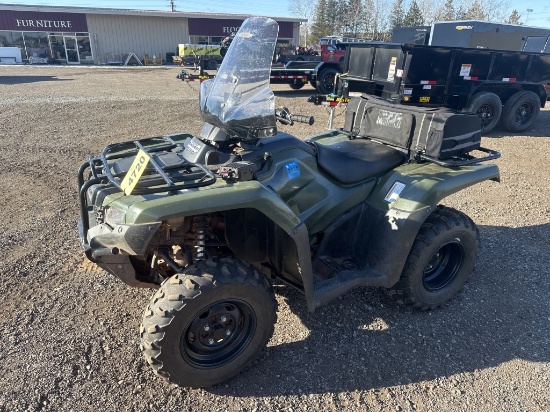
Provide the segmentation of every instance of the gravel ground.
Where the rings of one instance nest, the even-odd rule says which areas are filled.
[[[444,200],[445,204],[463,211],[475,220],[481,231],[482,247],[477,268],[464,292],[443,308],[426,314],[397,307],[381,289],[359,288],[310,314],[300,292],[277,286],[279,312],[275,332],[264,355],[246,371],[222,385],[206,390],[184,389],[168,384],[153,373],[140,354],[138,328],[151,291],[131,288],[85,261],[77,237],[78,201],[76,187],[76,170],[89,153],[97,154],[108,143],[183,131],[197,133],[200,129],[197,100],[199,84],[187,84],[175,79],[178,68],[1,67],[0,72],[0,221],[4,222],[0,237],[0,293],[3,297],[0,320],[0,411],[138,410],[216,410],[239,411],[284,410],[496,411],[550,411],[550,286],[548,281],[550,224],[550,106],[543,111],[531,130],[519,136],[495,134],[483,138],[483,145],[500,151],[501,183],[485,182]],[[328,116],[323,108],[305,104],[306,97],[314,91],[309,86],[298,92],[276,85],[277,103],[291,108],[293,112],[316,115],[317,123],[312,127],[301,125],[285,129],[301,137],[324,130]],[[343,118],[340,112],[335,125],[341,127]]]

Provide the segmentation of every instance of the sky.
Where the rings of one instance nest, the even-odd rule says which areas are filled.
[[[195,1],[173,0],[177,11],[249,14],[276,17],[294,17],[289,10],[289,0],[205,0]],[[1,0],[4,4],[39,5],[62,6],[98,7],[128,9],[170,10],[170,0],[40,0],[33,0],[29,1],[23,0],[5,2]],[[550,28],[550,0],[509,0],[510,12],[515,8],[520,13],[522,22],[527,25]]]

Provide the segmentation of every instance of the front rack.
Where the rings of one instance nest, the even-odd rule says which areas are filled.
[[[194,188],[211,185],[216,181],[215,174],[204,165],[188,162],[184,157],[179,155],[183,153],[185,139],[193,136],[182,134],[156,137],[135,141],[112,144],[105,147],[99,157],[89,156],[88,161],[82,165],[79,175],[79,186],[84,185],[84,170],[89,169],[91,174],[87,180],[102,181],[106,180],[122,191],[121,185],[127,171],[119,162],[129,165],[140,149],[147,154],[150,160],[148,165],[132,193],[139,195]]]
[[[78,178],[80,209],[82,224],[82,234],[81,238],[85,251],[89,249],[86,240],[89,223],[87,196],[88,189],[95,184],[111,184],[123,192],[121,185],[128,170],[125,166],[130,166],[140,149],[149,156],[149,163],[132,192],[133,195],[140,195],[189,189],[211,185],[217,180],[215,174],[203,165],[189,162],[183,157],[185,139],[193,137],[187,134],[175,134],[161,137],[155,137],[134,141],[113,144],[106,146],[98,157],[88,156],[88,161],[82,164],[78,172]]]

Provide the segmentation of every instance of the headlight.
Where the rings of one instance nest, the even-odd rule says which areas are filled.
[[[105,223],[106,223],[112,227],[113,227],[124,222],[125,216],[125,211],[120,209],[109,207],[107,207],[105,211]]]

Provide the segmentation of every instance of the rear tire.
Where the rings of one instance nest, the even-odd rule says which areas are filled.
[[[335,77],[338,72],[335,68],[326,68],[320,72],[317,79],[316,86],[317,90],[322,94],[328,94],[333,93],[334,89]]]
[[[529,91],[520,91],[511,96],[505,104],[503,109],[499,126],[503,129],[512,132],[522,132],[528,129],[534,122],[540,111],[540,99],[536,93]]]
[[[229,258],[199,262],[187,268],[184,274],[177,274],[166,280],[155,294],[144,314],[141,329],[141,344],[145,359],[153,368],[156,373],[171,382],[186,387],[209,387],[224,381],[239,373],[256,359],[273,334],[277,305],[272,288],[266,278],[245,262]]]
[[[430,310],[442,305],[458,294],[468,279],[473,270],[479,246],[479,232],[474,222],[466,215],[454,209],[440,206],[432,213],[420,228],[410,252],[400,279],[389,292],[399,304],[422,310]]]
[[[296,90],[302,89],[305,85],[307,83],[298,83],[294,84],[291,84],[289,85],[291,89]]]
[[[485,133],[491,132],[499,122],[502,112],[502,103],[500,99],[496,94],[489,92],[481,92],[473,95],[470,99],[467,106],[461,111],[477,114],[481,119],[482,131]]]

